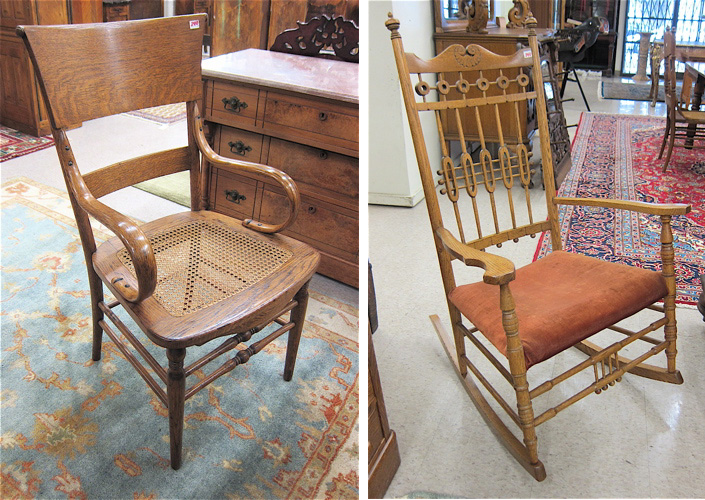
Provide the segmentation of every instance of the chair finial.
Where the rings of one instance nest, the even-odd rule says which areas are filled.
[[[391,33],[391,38],[397,38],[401,36],[398,31],[400,24],[399,20],[394,18],[392,12],[388,12],[388,18],[385,22],[385,26],[388,28]]]

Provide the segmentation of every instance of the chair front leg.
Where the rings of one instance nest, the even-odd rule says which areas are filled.
[[[664,327],[665,340],[669,343],[666,349],[667,365],[668,373],[676,373],[676,356],[677,352],[676,345],[677,331],[675,309],[676,282],[675,278],[674,257],[673,236],[671,226],[671,215],[661,216],[661,245],[662,275],[666,283],[667,289],[667,294],[664,298],[664,310],[667,323]]]
[[[297,306],[291,311],[291,320],[295,325],[288,333],[287,351],[286,352],[284,372],[283,377],[285,381],[290,381],[293,376],[300,339],[306,315],[309,294],[308,291],[309,281],[298,291],[294,298],[297,302]]]
[[[169,416],[170,450],[171,469],[177,470],[181,467],[182,443],[184,420],[185,386],[185,376],[184,367],[185,349],[167,349],[168,366],[167,379],[168,412]]]
[[[502,312],[502,322],[507,338],[507,355],[517,399],[518,414],[523,434],[523,440],[527,450],[529,462],[533,465],[539,464],[533,409],[529,392],[527,377],[527,372],[523,347],[519,338],[518,321],[515,309],[515,305],[508,284],[502,284],[500,288],[500,308]]]

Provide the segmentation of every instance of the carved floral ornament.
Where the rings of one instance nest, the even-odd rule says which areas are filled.
[[[464,48],[461,46],[455,46],[453,49],[453,54],[458,64],[468,69],[473,67],[480,63],[482,58],[482,54],[478,52],[475,46],[470,45]]]

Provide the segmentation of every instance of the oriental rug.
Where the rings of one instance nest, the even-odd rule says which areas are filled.
[[[599,84],[598,91],[599,96],[604,99],[613,99],[642,101],[650,101],[651,81],[643,82],[636,82],[626,79],[621,79],[615,78],[613,79],[601,80]],[[657,101],[662,102],[666,99],[662,81],[658,88],[658,94]],[[677,91],[680,92],[680,83]]]
[[[4,126],[0,126],[0,162],[2,162],[53,146],[54,142],[50,136],[42,137],[37,137],[26,134]]]
[[[358,402],[358,309],[312,291],[293,381],[282,381],[286,338],[269,345],[257,358],[221,378],[185,403],[184,463],[178,472],[170,469],[167,411],[112,342],[104,336],[102,360],[91,362],[91,325],[88,286],[82,251],[66,194],[25,179],[14,179],[2,185],[2,305],[0,429],[1,465],[0,498],[200,498],[357,498],[359,493]],[[147,341],[146,345],[160,361],[165,356]],[[98,237],[107,238],[104,228],[97,227]]]
[[[696,304],[701,290],[699,277],[705,270],[705,172],[700,166],[705,159],[702,150],[689,150],[675,147],[667,173],[662,173],[662,161],[657,158],[665,127],[665,118],[656,117],[583,113],[572,147],[572,168],[558,191],[561,196],[611,198],[664,203],[689,203],[693,211],[686,216],[675,216],[672,223],[676,256],[677,303]],[[565,250],[648,269],[660,270],[660,217],[632,212],[591,207],[559,206],[559,214],[561,231]],[[550,239],[545,234],[540,238],[535,258],[539,258],[551,251]]]

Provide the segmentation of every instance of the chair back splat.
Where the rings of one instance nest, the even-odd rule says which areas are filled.
[[[56,26],[19,26],[17,30],[29,52],[45,100],[56,147],[82,241],[90,287],[93,318],[93,360],[100,360],[103,333],[107,334],[167,408],[169,417],[171,467],[180,468],[185,401],[215,380],[249,360],[273,340],[289,332],[283,379],[291,381],[308,299],[307,286],[319,263],[319,254],[305,244],[278,233],[294,221],[300,202],[298,190],[290,176],[269,166],[217,156],[206,139],[198,106],[202,98],[201,52],[206,16],[196,15],[123,22]],[[134,110],[181,102],[187,103],[187,145],[127,160],[81,175],[66,130],[85,121]],[[231,171],[256,174],[283,189],[290,205],[279,225],[249,220],[242,221],[207,210],[207,182],[210,163]],[[97,199],[141,181],[189,169],[192,211],[171,215],[140,225]],[[122,306],[153,343],[166,349],[166,364],[156,359],[112,310]],[[206,365],[267,328],[265,335],[209,373],[201,372]],[[184,367],[186,349],[227,336],[212,352]],[[89,215],[114,232],[116,236],[97,247]],[[128,340],[150,368],[146,368],[120,338]],[[118,300],[106,304],[103,287],[107,287]],[[186,380],[198,370],[200,379],[187,388]]]
[[[670,217],[688,213],[689,205],[655,204],[623,200],[567,198],[556,195],[544,89],[535,29],[529,28],[529,46],[509,55],[495,54],[477,45],[453,45],[428,61],[404,51],[398,21],[390,14],[387,22],[431,224],[453,330],[450,338],[436,314],[431,320],[457,372],[481,415],[517,461],[539,481],[547,476],[539,458],[535,427],[589,394],[601,392],[628,372],[671,383],[683,382],[675,364],[676,346],[674,254]],[[662,271],[658,272],[608,262],[562,251],[557,205],[578,205],[636,211],[659,217],[662,224],[661,243]],[[532,208],[530,154],[519,135],[521,108],[536,106],[548,218],[538,221]],[[553,253],[518,270],[508,259],[484,251],[496,246],[549,230]],[[574,346],[588,354],[588,358],[566,372],[530,389],[526,370]],[[531,401],[575,374],[593,367],[595,381],[559,404],[535,416]],[[485,356],[511,386],[517,401],[514,409],[480,371],[466,349],[466,339]],[[662,317],[636,332],[614,324],[644,309],[658,310]],[[485,270],[482,282],[457,285],[452,260]],[[474,375],[520,429],[521,441],[502,422],[473,380]],[[430,160],[424,136],[424,123],[441,141],[441,158]],[[641,339],[644,351],[632,360],[618,354],[620,349]],[[586,339],[609,330],[620,339],[601,347]],[[447,228],[439,205],[445,199],[452,205],[455,221]],[[462,125],[471,123],[477,128],[478,142],[466,141]],[[643,362],[664,350],[666,355],[663,368]],[[661,328],[664,332],[661,341],[645,335]],[[453,130],[456,142],[445,137],[443,130]],[[422,114],[431,114],[433,119],[421,120]],[[485,337],[486,343],[474,335],[478,332]],[[528,26],[535,26],[535,19],[528,19]],[[663,299],[664,307],[654,304]]]

